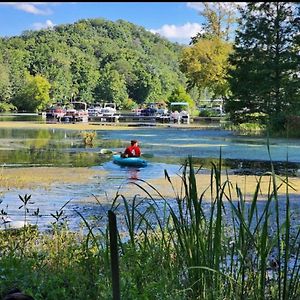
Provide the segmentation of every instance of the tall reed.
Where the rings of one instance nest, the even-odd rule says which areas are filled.
[[[174,192],[173,199],[167,199],[154,186],[143,180],[138,180],[133,183],[145,193],[145,197],[134,196],[128,200],[118,192],[110,208],[117,214],[119,231],[120,279],[121,299],[280,299],[300,299],[300,293],[300,228],[293,226],[289,192],[293,188],[288,179],[277,176],[270,160],[270,172],[258,177],[255,189],[250,197],[237,185],[231,182],[229,174],[221,169],[221,155],[218,163],[212,163],[209,184],[201,191],[197,185],[202,176],[194,166],[192,156],[186,159],[179,174],[180,186],[176,186],[166,170],[165,177]],[[98,228],[93,225],[79,212],[85,232],[71,233],[66,226],[57,224],[62,217],[62,209],[51,216],[55,219],[52,231],[45,235],[35,232],[16,235],[6,232],[0,232],[0,296],[6,287],[17,281],[21,289],[33,295],[35,299],[112,299],[108,228]],[[20,197],[25,220],[30,197]],[[277,189],[285,187],[285,196],[280,196]],[[266,191],[262,184],[266,179],[268,183]],[[280,203],[284,202],[284,213]]]
[[[222,181],[221,165],[212,164],[210,185],[203,191],[198,192],[196,176],[191,157],[183,165],[181,177],[181,187],[178,192],[174,189],[176,205],[170,205],[172,201],[164,199],[154,187],[147,185],[152,189],[166,202],[163,220],[159,216],[153,197],[147,193],[153,203],[149,206],[153,210],[150,218],[147,210],[143,212],[139,211],[135,198],[129,211],[129,201],[123,198],[126,209],[126,221],[129,237],[130,251],[134,250],[135,256],[142,252],[146,255],[151,254],[150,250],[159,245],[160,252],[164,253],[170,278],[179,287],[180,291],[173,286],[173,293],[181,295],[182,299],[295,299],[300,297],[299,282],[299,229],[292,234],[290,228],[289,187],[288,178],[284,180],[276,176],[271,162],[271,172],[259,177],[251,201],[246,201],[246,196],[238,186],[234,186],[229,180],[229,176],[225,173],[225,180]],[[263,194],[261,183],[263,178],[269,178],[268,191]],[[279,199],[278,190],[282,185],[286,185],[286,195],[283,199]],[[285,201],[286,214],[281,214],[279,207],[279,201]],[[265,197],[263,208],[259,208],[258,202],[261,195]],[[205,195],[208,190],[210,194],[210,203]],[[172,180],[166,171],[166,177],[172,185]],[[156,221],[156,226],[153,225],[153,217]],[[277,180],[282,181],[277,186]]]

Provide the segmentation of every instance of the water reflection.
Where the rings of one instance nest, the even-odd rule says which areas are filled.
[[[39,115],[35,113],[1,113],[0,116],[0,122],[3,121],[35,121],[39,123],[44,123],[46,122],[45,118],[42,117],[42,115]]]
[[[125,143],[134,137],[139,140],[143,152],[154,153],[156,158],[165,160],[177,158],[177,161],[190,155],[196,158],[208,159],[219,159],[221,150],[222,159],[261,161],[270,161],[267,146],[267,140],[263,137],[251,137],[235,136],[231,131],[192,129],[194,130],[173,128],[141,128],[133,131],[128,130],[118,131],[100,131],[104,138],[108,138],[111,140],[121,140]],[[287,154],[290,162],[300,163],[300,140],[294,139],[269,139],[272,160],[277,161],[286,161]],[[121,151],[122,149],[117,148],[116,151]]]
[[[105,130],[97,131],[97,141],[94,148],[84,147],[81,132],[58,129],[0,129],[0,163],[10,165],[39,165],[44,166],[48,165],[61,166],[93,166],[105,163],[110,157],[98,156],[100,149],[110,149],[117,152],[122,151],[130,139],[135,138],[139,140],[143,153],[151,154],[150,161],[156,163],[182,164],[187,155],[193,156],[196,161],[209,168],[212,160],[219,160],[220,154],[225,168],[234,168],[242,162],[245,167],[247,161],[247,168],[251,168],[251,164],[258,162],[265,164],[270,161],[266,141],[263,137],[249,137],[237,136],[229,131],[213,130],[166,128],[141,128],[131,130]],[[270,144],[272,160],[276,162],[285,162],[288,154],[290,164],[294,163],[293,169],[298,169],[300,161],[300,140],[271,139]]]
[[[132,168],[131,167],[128,171],[129,176],[128,176],[130,180],[138,180],[139,178],[139,169]]]

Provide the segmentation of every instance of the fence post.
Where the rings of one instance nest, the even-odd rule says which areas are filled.
[[[114,212],[110,210],[108,211],[109,225],[110,244],[111,262],[112,282],[113,296],[113,300],[120,300],[120,289],[119,270],[119,258],[118,254],[117,235],[117,229],[116,216]]]

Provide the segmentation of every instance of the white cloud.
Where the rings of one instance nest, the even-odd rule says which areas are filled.
[[[44,7],[50,5],[53,3],[43,2],[2,2],[0,5],[5,5],[14,7],[16,9],[24,11],[28,13],[34,14],[37,15],[48,15],[52,13],[52,12],[48,7]],[[44,6],[43,9],[39,7]]]
[[[247,2],[206,2],[211,9],[216,10],[217,6],[219,6],[226,11],[233,11],[236,13],[238,13],[237,7],[245,7],[247,4]],[[199,12],[202,12],[204,8],[204,6],[203,2],[188,2],[187,5],[187,7],[191,8]]]
[[[36,30],[51,28],[52,28],[56,25],[50,20],[46,20],[46,22],[44,23],[34,23],[32,27]]]
[[[171,25],[167,24],[158,29],[150,29],[150,32],[155,33],[156,33],[169,39],[171,39],[184,40],[189,39],[194,36],[198,33],[203,31],[203,29],[201,25],[197,23],[189,23],[189,22],[181,26]]]

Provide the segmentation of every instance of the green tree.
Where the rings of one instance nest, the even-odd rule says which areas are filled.
[[[50,93],[51,102],[60,101],[66,102],[72,98],[80,99],[90,103],[98,101],[102,98],[115,99],[120,104],[129,97],[135,102],[142,103],[166,99],[176,85],[185,83],[186,78],[179,68],[178,57],[182,47],[147,31],[143,27],[121,20],[114,22],[101,19],[86,19],[70,24],[56,26],[51,29],[25,32],[19,37],[6,38],[1,40],[0,49],[3,54],[3,60],[8,67],[9,75],[9,81],[11,85],[11,97],[16,102],[16,96],[25,85],[25,72],[28,71],[32,76],[41,75],[51,83]],[[106,88],[100,83],[106,80],[110,85]],[[114,91],[113,84],[121,88],[120,92]],[[110,81],[107,72],[112,72]],[[109,83],[115,79],[117,83]]]
[[[53,101],[60,101],[66,97],[70,98],[72,90],[71,57],[70,50],[65,42],[58,41],[57,37],[51,35],[45,42],[41,43],[36,43],[35,41],[31,41],[27,46],[30,50],[30,66],[29,70],[32,75],[38,74],[42,74],[49,81],[51,85],[50,96]]]
[[[96,98],[105,102],[111,102],[116,104],[120,109],[127,102],[128,96],[127,90],[126,88],[124,76],[119,74],[116,70],[111,70],[108,65],[106,69],[103,73],[99,81],[99,85],[96,89]]]
[[[0,102],[8,102],[10,98],[11,92],[11,86],[9,78],[9,71],[8,66],[1,62],[1,59],[0,62]]]
[[[284,125],[285,119],[284,115],[300,111],[300,91],[299,78],[297,78],[297,71],[299,74],[299,48],[296,47],[295,42],[300,30],[299,14],[299,10],[295,10],[295,4],[282,2],[260,2],[258,3],[249,3],[246,8],[241,10],[240,28],[237,32],[234,48],[234,52],[231,56],[230,61],[234,67],[230,72],[229,80],[231,88],[232,94],[226,102],[226,111],[230,113],[231,120],[237,123],[245,122],[251,114],[262,113],[266,115],[265,122],[269,119],[276,121],[272,124],[282,129]]]
[[[86,54],[82,51],[77,48],[73,48],[71,54],[72,52],[71,73],[72,71],[73,90],[75,91],[75,95],[82,100],[90,103],[94,101],[94,91],[97,85],[98,80],[100,75],[97,67],[97,62],[95,58]]]
[[[133,72],[134,76],[132,77],[134,80],[129,87],[129,97],[135,100],[139,104],[147,102],[152,102],[148,100],[151,98],[151,93],[155,85],[153,81],[153,77],[149,67],[148,71],[143,63],[137,63],[134,67],[134,71]]]
[[[50,101],[49,93],[51,85],[45,78],[40,75],[33,76],[29,74],[26,74],[26,80],[24,85],[14,99],[13,104],[20,110],[28,111],[29,112],[33,112],[45,109],[49,105]]]
[[[189,104],[189,108],[192,112],[195,108],[195,103],[193,99],[191,97],[186,91],[184,87],[181,85],[179,85],[172,91],[170,96],[168,98],[168,102],[169,104],[175,102],[186,102]]]
[[[204,19],[203,28],[203,32],[199,32],[196,36],[192,37],[190,44],[196,44],[199,39],[204,38],[208,39],[217,37],[224,40],[229,41],[235,24],[237,19],[237,12],[239,4],[235,2],[200,2],[201,9],[199,13]]]
[[[196,44],[188,47],[183,50],[180,62],[180,69],[184,72],[188,79],[188,89],[192,89],[193,87],[197,87],[200,93],[206,89],[211,92],[214,98],[223,97],[227,96],[230,93],[229,84],[227,80],[227,74],[230,67],[229,60],[229,55],[232,51],[232,45],[229,43],[222,40],[218,37],[208,39],[204,38],[199,39]]]
[[[28,65],[29,65],[28,61],[29,57],[28,52],[25,51],[27,50],[19,49],[13,49],[8,45],[7,44],[3,54],[3,59],[6,63],[8,67],[9,73],[9,79],[12,91],[11,94],[12,99],[20,90],[24,84],[25,80],[25,74],[27,71]]]

